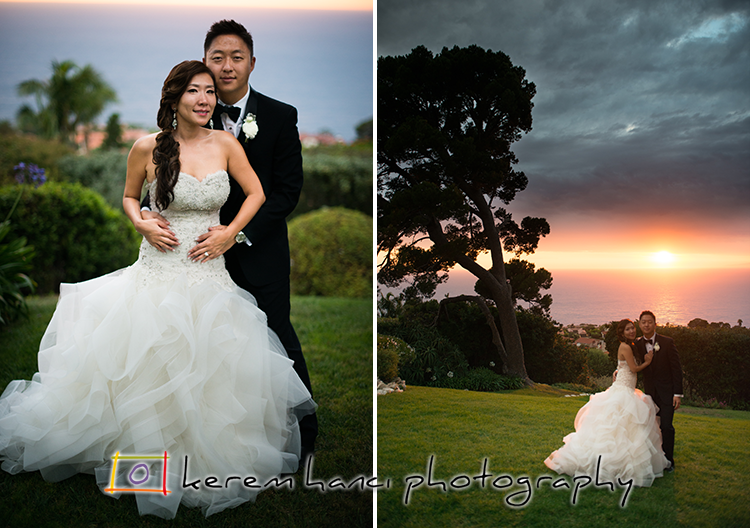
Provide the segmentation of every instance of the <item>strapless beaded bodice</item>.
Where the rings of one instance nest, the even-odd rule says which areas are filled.
[[[201,263],[192,262],[187,256],[190,249],[195,246],[197,237],[207,232],[209,227],[220,224],[219,211],[229,195],[230,186],[227,172],[222,170],[208,175],[201,181],[191,175],[181,172],[174,188],[174,199],[165,210],[161,211],[156,208],[152,197],[151,202],[152,210],[157,211],[170,222],[170,226],[181,243],[173,251],[161,252],[152,246],[144,239],[140,247],[138,262],[129,268],[129,272],[136,274],[139,288],[148,287],[156,283],[173,280],[181,276],[186,277],[190,286],[205,280],[214,280],[227,290],[235,286],[225,268],[223,256]],[[151,191],[153,182],[146,186]]]
[[[632,389],[635,388],[637,378],[637,374],[632,372],[625,360],[618,360],[618,368],[616,380],[613,384],[613,387],[624,387],[628,389]]]

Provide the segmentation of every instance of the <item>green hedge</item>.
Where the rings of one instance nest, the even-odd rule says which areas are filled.
[[[325,151],[306,150],[303,155],[304,183],[298,204],[290,219],[325,206],[332,207],[341,207],[359,211],[371,217],[373,216],[373,164],[371,147],[368,157],[361,152],[350,149]]]
[[[77,184],[47,182],[39,188],[27,187],[12,217],[11,232],[13,237],[24,237],[35,250],[29,274],[38,285],[37,291],[42,294],[59,291],[59,282],[78,282],[102,275],[133,263],[137,257],[139,244],[141,239],[125,215],[111,208],[100,195]],[[10,210],[18,195],[19,186],[0,187],[0,215]]]
[[[103,151],[96,151],[87,156],[71,155],[60,160],[58,164],[62,179],[74,183],[78,183],[95,191],[102,195],[110,206],[116,210],[121,211],[127,167],[127,153],[116,150],[105,150]]]
[[[56,141],[46,140],[27,135],[12,133],[0,133],[0,186],[15,184],[13,167],[22,162],[45,168],[47,181],[60,181],[58,163],[64,157],[72,154],[73,149]]]
[[[715,400],[719,406],[723,404],[736,409],[750,409],[750,329],[740,326],[730,327],[726,324],[712,323],[708,326],[701,326],[692,328],[684,326],[673,326],[657,327],[656,332],[673,338],[680,357],[683,371],[684,391],[687,400],[695,402]],[[618,344],[615,329],[617,322],[613,321],[609,326],[605,336],[610,357],[616,362]],[[638,337],[642,333],[638,329]]]
[[[525,387],[525,381],[518,377],[500,375],[487,368],[482,367],[469,370],[466,374],[461,376],[455,375],[449,375],[427,383],[427,386],[460,390],[466,390],[482,392],[495,392],[503,390],[517,390]]]
[[[323,208],[293,219],[289,224],[289,235],[292,265],[290,281],[293,293],[299,295],[311,295],[341,297],[369,297],[372,293],[372,255],[373,247],[372,228],[372,218],[362,213],[341,208]]]
[[[617,364],[606,352],[593,348],[585,349],[587,356],[587,362],[591,376],[596,377],[611,376],[614,371],[617,367]]]
[[[433,382],[440,382],[451,377],[464,375],[469,371],[469,365],[464,356],[457,346],[439,333],[437,329],[433,327],[414,324],[410,321],[379,319],[378,324],[378,333],[399,338],[409,345],[414,351],[413,355],[399,358],[399,376],[409,384],[416,385],[429,385]]]
[[[657,333],[672,337],[678,350],[683,370],[686,396],[696,400],[707,400],[714,399],[731,407],[741,409],[750,409],[750,329],[738,326],[731,328],[695,328],[671,327],[658,327]]]

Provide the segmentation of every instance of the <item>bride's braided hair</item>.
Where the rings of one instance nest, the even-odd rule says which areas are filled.
[[[197,74],[208,73],[215,83],[214,75],[206,65],[199,61],[182,61],[171,70],[162,87],[160,106],[157,115],[157,124],[161,131],[157,136],[152,160],[155,165],[156,179],[156,188],[153,192],[156,205],[161,210],[165,210],[174,198],[174,187],[177,181],[181,167],[179,158],[180,152],[179,145],[173,137],[173,130],[174,108],[186,90],[190,82]]]

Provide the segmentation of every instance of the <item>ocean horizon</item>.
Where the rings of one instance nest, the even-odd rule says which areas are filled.
[[[14,3],[1,2],[0,10],[0,120],[13,120],[24,102],[36,109],[34,98],[17,96],[17,84],[28,79],[49,79],[52,61],[72,60],[79,66],[92,65],[117,92],[118,102],[107,106],[98,119],[102,125],[112,113],[119,113],[121,122],[151,129],[156,127],[156,114],[163,82],[172,67],[183,60],[203,58],[203,39],[212,22],[223,19],[234,19],[244,24],[253,36],[257,62],[249,82],[257,91],[295,106],[299,113],[299,131],[313,134],[329,132],[349,142],[356,138],[355,126],[373,117],[373,12],[292,10],[221,7],[214,8],[137,5]]]
[[[691,319],[700,318],[712,322],[724,322],[735,326],[740,319],[745,327],[750,326],[750,269],[712,269],[581,270],[563,269],[551,272],[553,277],[552,287],[544,293],[552,294],[551,318],[564,325],[588,323],[598,325],[625,318],[636,319],[643,310],[651,310],[656,314],[658,324],[686,325]],[[464,270],[452,270],[448,282],[440,285],[434,298],[438,300],[446,295],[454,296],[462,294],[473,295],[476,278]]]

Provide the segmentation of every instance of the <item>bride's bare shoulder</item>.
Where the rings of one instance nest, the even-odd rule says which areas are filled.
[[[147,154],[152,152],[156,145],[156,138],[159,133],[153,133],[140,138],[135,141],[131,150],[131,153],[140,154]]]
[[[624,355],[627,354],[633,355],[633,350],[630,344],[621,341],[618,348],[618,359],[625,359]]]
[[[222,130],[210,130],[210,137],[216,141],[223,146],[233,144],[237,144],[240,142],[230,132]]]

